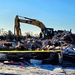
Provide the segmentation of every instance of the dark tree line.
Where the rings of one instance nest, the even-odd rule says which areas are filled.
[[[5,40],[12,41],[14,39],[14,35],[10,29],[6,34],[0,35],[0,40]]]

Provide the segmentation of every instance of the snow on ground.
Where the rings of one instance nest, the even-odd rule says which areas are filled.
[[[46,65],[38,65],[30,66],[24,65],[26,66],[14,65],[8,65],[1,63],[0,64],[0,75],[75,75],[75,67],[71,67],[63,68],[60,66]]]

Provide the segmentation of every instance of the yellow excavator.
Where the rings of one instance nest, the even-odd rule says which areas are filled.
[[[54,34],[54,29],[52,28],[46,28],[46,27],[43,23],[38,20],[25,17],[22,17],[25,19],[22,19],[18,18],[23,16],[20,16],[16,15],[15,20],[15,25],[14,32],[17,38],[18,41],[20,38],[21,32],[20,25],[20,21],[21,23],[25,23],[39,27],[41,30],[41,35],[43,35],[43,38],[52,38],[52,37]]]

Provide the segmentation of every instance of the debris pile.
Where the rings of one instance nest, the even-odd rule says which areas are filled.
[[[59,32],[54,35],[52,39],[43,39],[37,38],[39,39],[33,38],[31,38],[21,39],[19,43],[17,40],[14,40],[10,43],[4,43],[4,41],[2,42],[1,40],[0,45],[0,50],[5,50],[3,49],[8,50],[30,50],[28,51],[33,50],[61,50],[63,55],[63,57],[67,54],[68,57],[70,53],[71,55],[72,53],[73,57],[75,56],[75,39],[72,33],[68,31],[65,31],[65,30],[61,33]],[[54,52],[55,53],[38,53],[34,52],[36,53],[23,53],[13,54],[15,53],[9,54],[11,53],[7,54],[7,58],[10,59],[15,60],[13,59],[22,60],[19,58],[23,57],[23,59],[27,60],[31,59],[35,59],[42,60],[42,63],[50,64],[50,63],[54,64],[58,64],[59,62],[59,58],[58,54]],[[65,60],[64,57],[63,60]],[[74,60],[75,58],[72,59]]]
[[[41,39],[37,38],[39,39],[31,38],[27,38],[24,40],[20,40],[21,42],[20,44],[17,40],[13,40],[12,43],[7,44],[9,43],[6,44],[4,43],[0,43],[0,49],[20,49],[24,50],[22,49],[27,50],[51,50],[55,49],[55,50],[59,49],[63,48],[61,49],[66,49],[70,44],[73,45],[75,45],[75,37],[74,39],[75,35],[74,37],[70,31],[65,31],[65,29],[62,33],[58,32],[58,33],[54,35],[52,39]]]

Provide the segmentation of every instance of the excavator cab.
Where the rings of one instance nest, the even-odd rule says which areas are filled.
[[[54,35],[54,29],[52,28],[45,28],[45,30],[44,37],[47,38],[51,38],[51,40]]]

